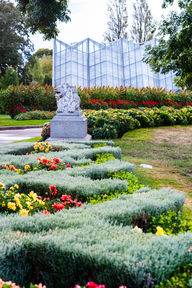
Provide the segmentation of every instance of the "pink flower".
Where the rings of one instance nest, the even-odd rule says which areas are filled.
[[[50,213],[48,210],[44,210],[43,209],[42,214],[47,215],[51,214]]]

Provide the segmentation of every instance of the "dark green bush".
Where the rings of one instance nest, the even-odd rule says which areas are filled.
[[[5,72],[5,73],[0,79],[0,88],[3,88],[4,89],[10,86],[11,85],[18,85],[19,83],[19,77],[17,72],[12,67],[8,67]]]

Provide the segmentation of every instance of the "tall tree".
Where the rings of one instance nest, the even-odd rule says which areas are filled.
[[[0,0],[0,75],[4,74],[5,71],[8,66],[12,66],[16,69],[21,68],[25,59],[30,56],[32,49],[32,45],[29,39],[29,32],[25,25],[25,19],[21,13],[10,1]]]
[[[158,36],[159,38],[159,42],[157,46],[153,47],[149,46],[145,57],[145,61],[150,64],[153,70],[157,72],[167,73],[170,71],[174,71],[176,76],[176,83],[180,86],[184,88],[192,89],[192,26],[192,0],[164,0],[164,8],[175,3],[177,3],[179,7],[179,11],[173,11],[165,18],[163,20],[159,28]]]
[[[70,20],[68,6],[68,0],[16,0],[17,4],[18,2],[18,7],[22,13],[24,13],[26,17],[26,22],[32,33],[39,31],[39,32],[44,34],[45,38],[46,39],[50,39],[55,37],[58,33],[57,24],[57,20],[64,22],[68,22]]]
[[[142,43],[146,41],[151,40],[155,31],[155,23],[154,23],[150,8],[146,0],[136,0],[133,4],[133,21],[131,33],[131,38],[137,43]]]
[[[25,66],[24,71],[23,78],[23,82],[27,84],[33,81],[40,82],[38,83],[45,84],[51,84],[52,80],[52,51],[51,49],[47,49],[41,48],[43,49],[38,49],[29,59]]]
[[[106,42],[111,42],[121,38],[127,38],[128,36],[127,32],[128,24],[128,19],[127,4],[126,0],[110,0],[108,4],[109,21],[108,22],[108,31],[105,33],[104,38]]]

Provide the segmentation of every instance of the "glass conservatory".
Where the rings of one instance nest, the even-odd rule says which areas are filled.
[[[54,42],[53,65],[53,85],[56,86],[66,83],[72,85],[84,87],[103,86],[129,86],[141,88],[142,87],[160,87],[172,90],[176,89],[173,82],[174,74],[172,73],[166,74],[154,73],[147,64],[142,61],[146,45],[156,45],[156,39],[141,45],[125,39],[120,39],[110,44],[102,44],[88,38],[80,42],[69,45],[57,39]]]

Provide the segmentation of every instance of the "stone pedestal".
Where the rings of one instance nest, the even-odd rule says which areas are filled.
[[[85,116],[84,116],[79,112],[75,112],[73,113],[59,113],[52,119],[51,124],[51,133],[49,141],[60,140],[89,140],[91,139],[91,136],[87,134],[87,120]]]

